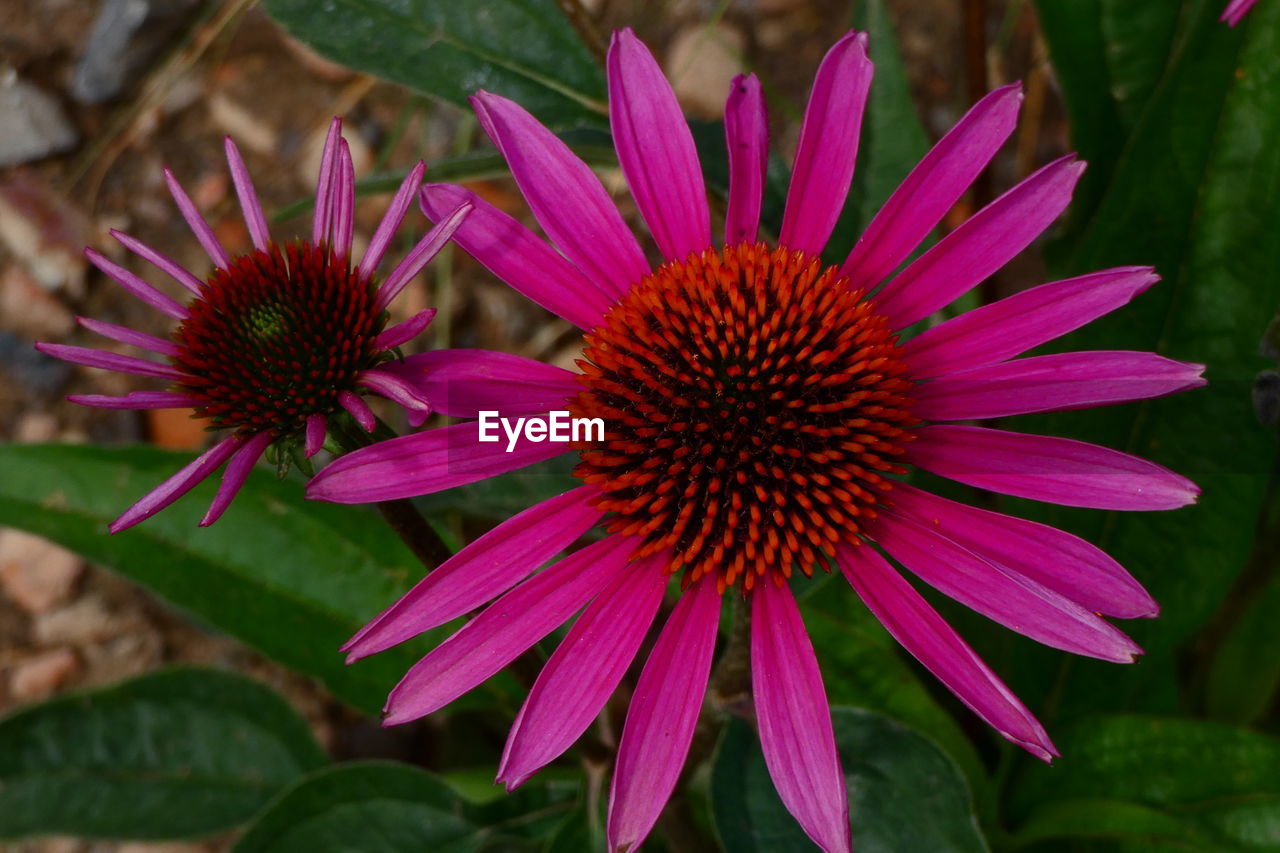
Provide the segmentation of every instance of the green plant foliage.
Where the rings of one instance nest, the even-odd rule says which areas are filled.
[[[305,723],[277,694],[248,678],[217,670],[183,668],[156,672],[113,687],[55,699],[23,710],[0,722],[0,839],[47,834],[71,834],[91,838],[158,839],[197,836],[236,826],[246,820],[280,790],[327,761]]]

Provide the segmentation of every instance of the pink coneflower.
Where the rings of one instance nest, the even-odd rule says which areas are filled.
[[[433,220],[466,200],[476,207],[454,239],[494,274],[586,332],[580,374],[495,352],[441,351],[411,358],[400,370],[453,417],[494,409],[511,418],[562,410],[606,420],[606,440],[593,443],[481,443],[476,421],[396,439],[339,459],[311,482],[310,496],[336,502],[363,502],[435,492],[575,450],[581,486],[505,521],[440,567],[347,643],[352,660],[373,653],[497,600],[412,668],[388,699],[387,724],[431,714],[490,676],[574,614],[581,613],[535,683],[511,731],[497,779],[514,788],[572,744],[601,710],[641,645],[674,572],[683,590],[635,686],[618,750],[607,835],[614,850],[631,850],[646,837],[678,780],[707,686],[724,593],[750,597],[753,696],[762,749],[781,799],[811,838],[828,852],[850,849],[845,787],[817,662],[787,580],[794,571],[838,568],[900,643],[1001,734],[1046,761],[1056,753],[1043,728],[889,561],[992,619],[1049,645],[1106,660],[1129,663],[1141,650],[1101,617],[1152,617],[1157,604],[1123,568],[1088,542],[1050,527],[953,502],[907,485],[898,476],[914,466],[983,489],[1061,504],[1124,510],[1169,509],[1193,502],[1198,489],[1186,479],[1151,462],[1088,443],[942,422],[1094,406],[1172,393],[1202,384],[1201,367],[1138,352],[1081,352],[1008,360],[1124,304],[1158,280],[1150,268],[1115,269],[1044,285],[959,316],[903,342],[898,336],[986,279],[1053,223],[1066,206],[1083,166],[1069,157],[1051,163],[999,198],[894,275],[1010,136],[1022,98],[1016,85],[996,90],[976,105],[904,181],[839,268],[819,260],[849,191],[871,71],[863,35],[848,34],[824,58],[809,98],[777,246],[758,241],[768,131],[760,85],[752,75],[735,80],[725,109],[731,180],[724,243],[713,245],[706,192],[690,132],[657,62],[629,30],[615,35],[608,59],[611,122],[618,157],[638,207],[666,262],[654,269],[596,177],[564,144],[512,101],[480,92],[473,104],[553,246],[459,186],[427,185],[422,204]],[[537,569],[597,524],[609,534],[538,573]]]
[[[1252,8],[1258,0],[1232,0],[1228,4],[1219,20],[1227,22],[1232,27],[1237,25]]]
[[[213,429],[230,431],[203,454],[134,504],[108,527],[115,534],[164,509],[227,462],[220,488],[200,525],[210,525],[225,511],[260,456],[271,444],[301,441],[307,458],[321,450],[333,415],[346,411],[364,430],[373,431],[376,419],[361,395],[373,391],[403,406],[416,426],[430,413],[430,404],[415,387],[387,368],[393,350],[420,334],[436,313],[430,309],[388,329],[386,306],[448,240],[471,209],[467,203],[450,212],[379,285],[374,274],[422,182],[424,167],[420,162],[405,179],[357,267],[349,258],[353,234],[355,191],[352,158],[335,117],[323,151],[311,239],[279,244],[272,240],[249,174],[233,141],[225,139],[226,157],[254,247],[252,252],[230,256],[170,171],[165,171],[166,183],[183,216],[216,267],[205,280],[127,234],[112,231],[116,240],[187,288],[193,296],[184,306],[94,250],[85,250],[90,262],[134,296],[179,323],[168,340],[81,316],[79,324],[109,339],[164,357],[168,363],[81,347],[39,342],[41,352],[81,365],[167,380],[171,390],[134,392],[123,396],[73,395],[67,398],[82,405],[118,409],[190,408]]]

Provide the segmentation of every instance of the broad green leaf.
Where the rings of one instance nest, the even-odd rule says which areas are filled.
[[[419,853],[423,851],[463,853],[493,846],[509,850],[522,841],[546,837],[574,804],[574,785],[557,788],[532,784],[517,793],[485,806],[471,805],[442,780],[419,768],[397,763],[361,762],[330,767],[305,779],[279,797],[258,818],[234,847],[234,853],[262,853],[286,850],[304,850],[313,853]]]
[[[319,6],[312,0],[265,0],[266,10],[292,34],[330,59],[465,108],[468,97],[480,88],[514,99],[551,127],[604,123],[604,75],[553,0],[476,0],[467,3],[450,0],[328,0]]]
[[[241,824],[278,792],[327,760],[304,722],[278,695],[257,682],[220,670],[182,668],[156,672],[113,687],[59,698],[22,710],[0,722],[0,838],[14,838],[38,834],[67,834],[91,838],[158,839],[199,836]]]
[[[1230,627],[1212,662],[1205,690],[1207,711],[1214,718],[1235,722],[1247,723],[1262,718],[1274,704],[1280,683],[1280,607],[1280,576],[1274,576],[1261,590],[1253,594],[1244,610]],[[1275,551],[1269,555],[1273,560]]]
[[[833,722],[848,792],[854,849],[864,853],[970,853],[988,850],[972,813],[969,792],[959,771],[932,742],[901,724],[875,713],[850,708],[832,707]],[[817,849],[785,809],[775,791],[754,732],[746,722],[735,718],[726,726],[712,767],[711,794],[715,825],[724,849],[736,853],[785,853]]]

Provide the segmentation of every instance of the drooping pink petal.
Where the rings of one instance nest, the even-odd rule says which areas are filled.
[[[264,252],[270,241],[269,229],[253,184],[251,177],[233,140],[228,135],[224,140],[224,148],[232,178],[243,214],[255,248]]]
[[[348,663],[386,649],[474,610],[515,585],[583,535],[604,514],[589,504],[598,492],[592,487],[582,486],[533,506],[511,518],[481,536],[431,572],[400,599],[355,634],[340,650],[348,653]]]
[[[384,725],[400,724],[430,714],[482,683],[574,614],[626,569],[629,554],[640,542],[635,538],[613,535],[583,548],[505,594],[412,667],[390,695],[384,711]]]
[[[480,123],[506,160],[530,208],[549,238],[580,270],[615,298],[650,272],[649,266],[639,245],[598,178],[566,145],[515,102],[481,90],[470,99]]]
[[[1039,286],[972,310],[924,331],[903,344],[903,355],[914,377],[923,379],[1006,360],[1083,326],[1095,319],[1126,304],[1160,279],[1150,267],[1126,267],[1103,271]]]
[[[474,209],[470,204],[464,203],[447,215],[424,236],[396,267],[378,289],[375,304],[380,308],[385,308],[412,278],[417,275],[446,244]]]
[[[479,425],[478,421],[434,429],[385,441],[341,457],[314,477],[308,485],[308,498],[339,503],[360,503],[426,495],[521,468],[567,452],[567,443],[530,441],[521,433],[511,452],[507,452],[508,440],[502,427],[495,425],[489,435],[497,437],[484,443],[479,440]]]
[[[982,489],[1061,505],[1121,510],[1150,510],[1173,509],[1194,502],[1200,491],[1191,481],[1153,462],[1108,448],[1074,440],[968,426],[934,425],[917,429],[916,440],[907,445],[906,461],[933,473]]]
[[[255,434],[242,444],[231,457],[224,471],[219,488],[206,514],[198,524],[202,527],[209,526],[220,518],[241,488],[258,460],[273,440],[274,436],[268,431],[262,431]]]
[[[651,830],[671,794],[684,764],[705,694],[716,639],[720,610],[720,598],[714,578],[708,575],[684,590],[647,660],[632,697],[620,742],[611,786],[607,826],[608,848],[616,853],[636,850]]]
[[[911,585],[897,573],[873,547],[864,544],[859,546],[837,545],[837,561],[843,573],[870,610],[900,644],[967,706],[1008,740],[1021,746],[1044,761],[1051,761],[1058,753],[1042,726],[1017,698]]]
[[[205,402],[201,398],[170,392],[135,391],[122,396],[96,395],[91,394],[79,395],[68,395],[66,399],[74,403],[92,407],[112,409],[156,409],[197,407]]]
[[[735,76],[726,102],[724,116],[729,168],[729,186],[725,227],[725,245],[755,242],[758,234],[768,162],[768,129],[767,110],[759,81],[754,74]]]
[[[304,455],[307,459],[314,457],[323,447],[327,432],[327,420],[323,414],[314,413],[306,417],[305,432]]]
[[[169,365],[149,361],[140,358],[75,346],[39,342],[34,345],[37,350],[49,356],[80,365],[131,374],[179,381],[185,378],[184,374]]]
[[[864,110],[874,68],[866,54],[867,34],[850,32],[832,47],[819,67],[808,101],[798,143],[779,241],[782,246],[815,255],[823,250],[844,205],[852,180]]]
[[[849,279],[853,288],[870,291],[899,266],[936,226],[988,164],[1013,131],[1022,99],[1021,83],[1014,83],[991,92],[976,104],[933,148],[912,171],[870,222],[840,270]]]
[[[189,315],[187,309],[165,294],[156,289],[136,275],[111,261],[94,250],[86,248],[84,254],[92,264],[142,302],[176,320],[185,320]]]
[[[454,234],[454,241],[497,277],[534,302],[583,329],[595,328],[611,304],[615,288],[598,286],[562,256],[515,219],[461,187],[445,184],[428,184],[422,189],[421,198],[424,213],[433,221],[440,221],[446,211],[466,201],[474,205],[474,211]]]
[[[133,237],[118,230],[113,229],[108,233],[123,246],[151,263],[165,273],[192,293],[197,294],[201,292],[202,282],[192,273],[171,259]]]
[[[607,58],[610,122],[619,162],[638,207],[663,256],[669,260],[684,260],[690,253],[703,251],[711,245],[709,212],[704,181],[691,132],[670,85],[648,48],[636,38],[630,27],[614,32]]]
[[[395,374],[414,384],[421,394],[431,401],[437,411],[449,417],[476,418],[481,410],[496,410],[506,417],[540,415],[555,410],[564,410],[567,400],[583,390],[574,373],[542,362],[506,353],[472,349],[432,350],[382,365],[381,369]]]
[[[359,274],[366,280],[371,278],[400,226],[422,183],[426,168],[425,163],[419,161],[403,181],[372,237],[359,265]],[[459,205],[455,205],[449,209],[455,209]]]
[[[78,324],[87,329],[114,341],[141,348],[160,355],[175,356],[181,353],[180,349],[173,341],[163,339],[129,328],[85,317],[76,317]]]
[[[1175,361],[1151,353],[1126,351],[1092,351],[1052,354],[954,372],[915,387],[913,414],[926,420],[962,420],[994,418],[1030,413],[1086,408],[1161,396],[1203,386],[1203,365]]]
[[[1219,20],[1226,22],[1232,27],[1236,26],[1254,6],[1257,0],[1232,0],[1225,9]]]
[[[871,535],[886,552],[934,588],[964,605],[1019,633],[1052,647],[1079,654],[1120,663],[1131,663],[1142,650],[1120,631],[1092,612],[1028,578],[1007,572],[947,538],[934,527],[920,524],[890,510],[882,510],[875,520]]]
[[[782,801],[809,837],[827,853],[842,853],[851,849],[848,801],[827,698],[815,654],[789,586],[776,587],[767,577],[752,593],[751,650],[752,689],[762,750],[772,779]]]
[[[211,474],[227,460],[245,442],[245,436],[234,434],[219,441],[190,463],[142,498],[108,526],[109,532],[115,534],[135,525],[170,505]]]
[[[376,426],[376,416],[364,401],[358,395],[346,390],[338,392],[337,399],[343,409],[349,413],[366,432],[372,433]]]
[[[888,315],[894,328],[904,328],[949,304],[1001,268],[1051,225],[1066,207],[1085,164],[1068,155],[1047,165],[980,210],[885,285],[876,295],[881,313]]]
[[[170,193],[191,230],[216,267],[225,269],[229,264],[228,255],[211,228],[199,212],[170,169],[164,168],[163,174]]]
[[[336,117],[331,120],[322,153],[321,163],[316,186],[313,222],[312,243],[317,244],[328,240],[331,231],[333,208],[334,181],[338,149],[338,143],[341,138],[341,119]]]
[[[526,781],[533,773],[568,749],[596,718],[632,662],[652,622],[662,600],[668,579],[661,557],[652,557],[635,562],[591,602],[544,666],[514,722],[498,770],[497,781],[511,791]]]
[[[427,327],[437,314],[437,309],[431,308],[419,312],[409,319],[388,328],[383,331],[374,339],[373,348],[380,351],[392,350],[408,342],[418,336]]]
[[[954,502],[899,482],[893,489],[889,499],[894,510],[1007,571],[1030,579],[1092,611],[1117,618],[1143,618],[1157,616],[1159,607],[1142,586],[1121,565],[1100,549],[1079,537],[1050,526]]]
[[[354,232],[355,185],[354,166],[349,146],[345,138],[339,141],[339,151],[333,189],[333,251],[336,258],[345,258],[349,255]]]
[[[432,401],[422,393],[421,389],[395,373],[381,368],[373,368],[360,372],[355,379],[358,386],[367,388],[400,405],[405,411],[410,424],[415,427],[420,426],[432,412]]]

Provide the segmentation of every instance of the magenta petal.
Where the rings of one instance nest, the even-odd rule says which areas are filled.
[[[768,162],[768,131],[767,110],[759,81],[754,74],[735,76],[725,107],[725,129],[729,166],[729,186],[725,228],[725,245],[756,242],[758,234]]]
[[[866,544],[859,546],[840,545],[837,549],[838,562],[843,573],[870,610],[900,644],[974,712],[1007,739],[1047,762],[1058,754],[1042,726],[1017,698],[910,584],[900,576],[874,548]]]
[[[109,232],[116,240],[128,249],[151,263],[193,293],[198,295],[201,291],[203,283],[190,272],[174,261],[138,240],[123,232],[114,229]]]
[[[349,413],[366,432],[372,433],[376,427],[377,421],[376,416],[364,401],[358,395],[346,390],[338,392],[337,399],[343,409]]]
[[[173,341],[163,339],[125,327],[85,317],[76,317],[78,324],[109,339],[147,350],[160,355],[171,356],[181,355],[182,350]]]
[[[461,187],[445,184],[426,184],[421,193],[422,208],[431,221],[439,221],[446,210],[464,202],[472,203],[475,209],[454,235],[454,241],[497,277],[534,302],[583,329],[591,329],[597,326],[613,300],[614,287],[601,288],[518,221]]]
[[[42,353],[65,361],[90,367],[137,375],[180,381],[185,378],[185,374],[168,365],[149,361],[140,358],[69,345],[42,343],[35,343],[35,348]]]
[[[312,244],[318,244],[328,240],[331,231],[333,207],[333,189],[338,149],[338,144],[341,138],[341,119],[336,117],[331,120],[323,148],[320,169],[317,180],[313,221]]]
[[[922,379],[1005,360],[1083,326],[1095,319],[1126,304],[1160,279],[1150,267],[1125,267],[1099,272],[1035,287],[965,313],[924,331],[903,344],[904,357],[914,377]]]
[[[1008,572],[948,539],[934,527],[920,524],[890,510],[881,510],[874,523],[874,540],[889,554],[931,586],[964,605],[1021,634],[1058,649],[1120,663],[1131,663],[1142,650],[1121,632],[1094,613],[1030,579]]]
[[[632,662],[661,604],[668,577],[663,569],[662,556],[636,561],[587,607],[539,674],[511,729],[496,779],[511,791],[525,782],[533,773],[568,749],[596,718]]]
[[[705,695],[717,633],[721,602],[714,578],[705,577],[685,590],[663,629],[645,665],[630,702],[618,751],[611,788],[607,829],[608,846],[611,851],[634,851],[643,842],[663,809],[681,773]]]
[[[1138,582],[1110,556],[1085,540],[1050,526],[957,503],[899,482],[891,493],[891,504],[894,510],[1007,571],[1030,579],[1091,610],[1107,616],[1126,618],[1152,617],[1158,613],[1158,605]]]
[[[465,202],[449,213],[424,236],[396,267],[377,291],[375,303],[379,308],[385,308],[408,283],[416,275],[422,270],[449,241],[473,210],[472,205]]]
[[[1254,6],[1257,0],[1232,0],[1224,10],[1219,20],[1226,22],[1233,27],[1237,25]]]
[[[247,226],[256,249],[265,251],[270,241],[269,229],[249,173],[233,140],[229,136],[224,138],[224,148],[233,182]]]
[[[752,596],[751,647],[752,687],[761,745],[769,772],[782,801],[810,838],[827,853],[840,853],[851,850],[848,804],[844,778],[837,752],[829,706],[814,650],[789,587],[777,587],[767,578],[756,586]]]
[[[589,504],[598,493],[593,487],[583,486],[535,505],[495,527],[436,568],[394,604],[360,630],[342,647],[351,662],[381,651],[474,610],[512,587],[584,534],[604,514]]]
[[[339,152],[333,191],[333,235],[332,244],[334,256],[338,258],[346,258],[350,251],[354,230],[355,183],[354,166],[349,146],[344,138],[339,141]]]
[[[886,284],[876,295],[881,311],[889,317],[893,328],[904,328],[949,304],[1005,265],[1054,222],[1070,201],[1072,192],[1085,166],[1069,155],[1047,165],[983,208]]]
[[[312,458],[322,449],[327,433],[327,420],[323,414],[316,413],[306,416],[305,435],[304,454],[306,458]]]
[[[209,225],[201,215],[172,172],[167,167],[164,171],[164,177],[170,193],[191,230],[216,267],[225,269],[229,264],[228,256]]]
[[[978,102],[933,148],[912,171],[870,222],[841,269],[841,273],[849,277],[852,288],[870,291],[895,270],[937,225],[991,160],[1013,131],[1022,99],[1021,84],[1016,83],[995,90]]]
[[[371,279],[386,250],[408,211],[422,183],[426,168],[423,162],[419,161],[403,181],[370,241],[359,265],[359,274],[366,280]]]
[[[272,442],[275,437],[268,431],[263,431],[253,435],[232,455],[223,474],[220,486],[206,514],[198,524],[202,527],[209,526],[220,518],[241,488],[261,455]]]
[[[905,460],[935,474],[983,489],[1061,505],[1121,510],[1157,510],[1177,508],[1194,502],[1200,491],[1191,481],[1153,462],[1122,452],[1080,441],[968,426],[935,425],[918,428],[915,440],[907,448]]]
[[[391,693],[384,711],[384,725],[401,724],[434,712],[486,680],[574,614],[624,570],[630,552],[640,543],[636,538],[611,536],[573,553],[500,598],[413,666]]]
[[[651,271],[640,247],[598,178],[564,143],[517,104],[505,98],[482,91],[470,99],[482,126],[505,158],[533,214],[553,243],[585,274],[615,299]]]
[[[711,244],[709,211],[703,178],[692,135],[669,82],[646,46],[637,39],[629,27],[614,33],[607,58],[610,122],[621,168],[641,213],[665,259],[682,261],[691,253],[707,249]]]
[[[170,392],[135,391],[122,396],[94,395],[68,395],[67,399],[73,403],[98,408],[135,410],[140,409],[191,408],[204,404],[205,401],[197,397]]]
[[[437,310],[433,308],[421,311],[410,318],[386,329],[377,336],[373,343],[373,349],[381,351],[391,350],[401,346],[418,336],[431,322],[437,314]]]
[[[511,471],[568,452],[567,443],[529,441],[521,436],[511,452],[507,452],[507,440],[499,428],[500,440],[480,443],[478,421],[429,430],[385,441],[341,457],[319,473],[308,485],[307,497],[338,503],[362,503],[425,495]]]
[[[119,284],[132,295],[153,308],[176,320],[184,320],[189,316],[187,309],[131,272],[116,264],[92,249],[85,249],[84,254],[94,266]]]
[[[481,410],[500,411],[504,417],[541,415],[550,411],[565,409],[567,401],[582,390],[575,373],[537,361],[512,354],[473,349],[446,349],[410,356],[401,361],[385,364],[380,369],[393,373],[414,384],[421,394],[428,398],[438,412],[451,417],[476,418]]]
[[[1171,360],[1151,353],[1124,351],[1092,351],[1062,353],[1028,358],[956,372],[916,386],[913,414],[927,420],[962,420],[996,418],[1029,413],[1087,408],[1166,395],[1207,384],[1201,375],[1205,366]]]
[[[371,390],[401,406],[405,411],[411,425],[415,427],[420,426],[432,412],[432,401],[424,395],[419,388],[395,373],[379,368],[372,368],[357,375],[356,384]]]
[[[821,254],[841,212],[852,181],[865,105],[874,67],[866,55],[867,34],[850,32],[832,47],[819,67],[810,95],[798,143],[779,241],[784,247],[814,255]]]
[[[170,505],[211,474],[229,458],[246,441],[242,435],[235,434],[221,440],[145,496],[109,525],[108,530],[114,534],[137,524]]]

